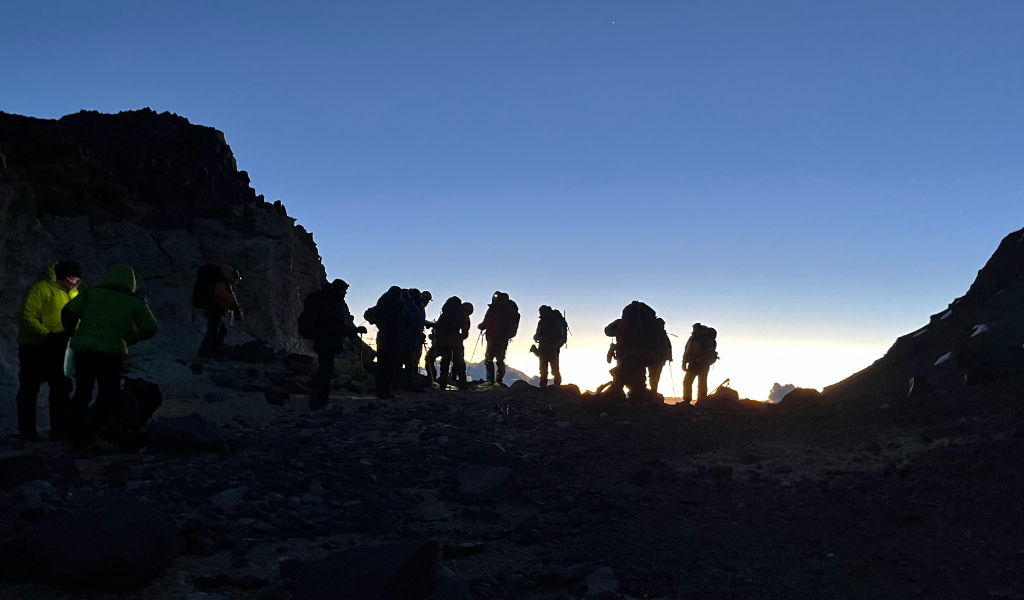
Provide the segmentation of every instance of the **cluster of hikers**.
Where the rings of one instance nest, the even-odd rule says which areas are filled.
[[[30,286],[18,316],[19,378],[17,405],[19,436],[26,440],[40,440],[36,424],[36,401],[42,383],[48,384],[51,440],[74,440],[82,444],[120,442],[131,433],[125,421],[121,383],[124,359],[130,346],[155,335],[159,326],[146,301],[138,295],[135,274],[129,265],[112,265],[99,284],[79,291],[83,270],[74,260],[48,264],[40,280]],[[433,298],[429,291],[391,286],[362,316],[376,328],[375,395],[389,399],[397,388],[416,390],[430,387],[469,389],[465,344],[470,335],[474,306],[453,295],[443,303],[437,320],[427,320],[427,307]],[[672,347],[664,322],[648,304],[633,300],[604,331],[613,340],[607,354],[612,380],[596,390],[608,398],[627,398],[637,404],[659,396],[657,391],[664,364],[672,361]],[[367,328],[356,325],[345,299],[350,284],[337,278],[306,296],[296,325],[299,335],[311,341],[318,365],[310,387],[310,408],[322,408],[328,401],[336,356],[348,345],[358,347]],[[204,265],[198,269],[191,299],[193,307],[204,315],[207,326],[197,355],[208,359],[221,353],[228,330],[226,319],[242,319],[243,313],[234,292],[242,277],[234,267],[222,265]],[[485,341],[484,360],[486,378],[476,389],[505,388],[506,354],[510,341],[517,335],[520,322],[519,306],[505,292],[495,291],[478,328]],[[560,351],[567,343],[570,330],[563,312],[542,304],[530,352],[538,356],[541,388],[547,387],[549,372],[554,386],[561,386]],[[691,404],[693,380],[698,381],[698,400],[706,398],[708,370],[717,359],[715,329],[696,323],[686,344],[682,361],[685,373],[682,403]],[[418,369],[422,356],[426,374],[426,384]]]
[[[129,346],[154,336],[158,329],[158,323],[145,300],[136,295],[137,285],[134,270],[128,265],[114,265],[108,268],[101,283],[79,292],[82,273],[81,266],[71,260],[48,264],[40,280],[30,287],[18,315],[19,385],[17,396],[17,415],[20,438],[32,441],[40,440],[36,425],[36,403],[41,383],[49,386],[49,412],[52,440],[74,440],[85,444],[99,440],[109,443],[122,440],[129,434],[127,422],[123,418],[121,386],[123,363]],[[95,403],[92,398],[94,387],[97,392]]]

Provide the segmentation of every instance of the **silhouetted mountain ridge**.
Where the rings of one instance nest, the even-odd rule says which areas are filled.
[[[825,389],[824,393],[832,400],[847,400],[867,398],[894,399],[907,397],[910,379],[914,378],[918,394],[923,388],[945,390],[1010,377],[1024,372],[1024,320],[1020,317],[1024,304],[1024,228],[1006,236],[983,268],[965,295],[952,301],[947,308],[932,315],[924,327],[898,338],[885,355],[869,367]]]

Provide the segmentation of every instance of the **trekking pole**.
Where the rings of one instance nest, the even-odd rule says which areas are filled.
[[[674,378],[672,366],[672,361],[669,359],[668,364],[670,376],[670,380],[672,387],[673,397],[678,397],[676,395],[676,391],[674,383]]]
[[[358,344],[359,350],[359,364],[361,369],[365,371],[365,367],[363,361],[363,349],[364,345],[361,333],[357,333],[358,338],[360,343]],[[365,399],[364,398],[365,390],[368,378],[364,378],[360,383],[360,400],[362,403]]]
[[[475,357],[475,354],[477,347],[482,339],[484,335],[484,331],[482,329],[474,345],[474,348],[469,362],[472,363]]]

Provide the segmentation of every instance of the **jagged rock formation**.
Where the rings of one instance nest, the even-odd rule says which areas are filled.
[[[1024,228],[1005,237],[964,296],[956,299],[944,310],[931,316],[927,325],[898,339],[883,357],[867,368],[824,390],[825,396],[833,400],[872,398],[890,400],[920,394],[924,391],[938,391],[995,380],[1024,373],[1024,320],[1021,316],[1024,305]]]
[[[247,172],[240,171],[221,131],[194,124],[177,115],[144,109],[111,115],[85,111],[53,121],[0,113],[0,354],[0,379],[16,380],[16,328],[14,316],[25,292],[47,261],[71,258],[83,264],[85,285],[98,282],[109,264],[126,263],[135,267],[141,294],[147,298],[162,326],[158,341],[169,353],[191,357],[201,337],[202,324],[193,322],[189,299],[196,268],[203,263],[232,264],[244,275],[238,293],[247,316],[235,329],[265,342],[274,349],[301,350],[305,347],[294,326],[304,295],[318,287],[325,273],[311,234],[289,217],[280,202],[268,203],[250,187]]]

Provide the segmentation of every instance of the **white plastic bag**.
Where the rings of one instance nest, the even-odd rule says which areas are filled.
[[[65,376],[73,378],[75,375],[74,356],[74,352],[69,344],[65,352],[63,370]]]

